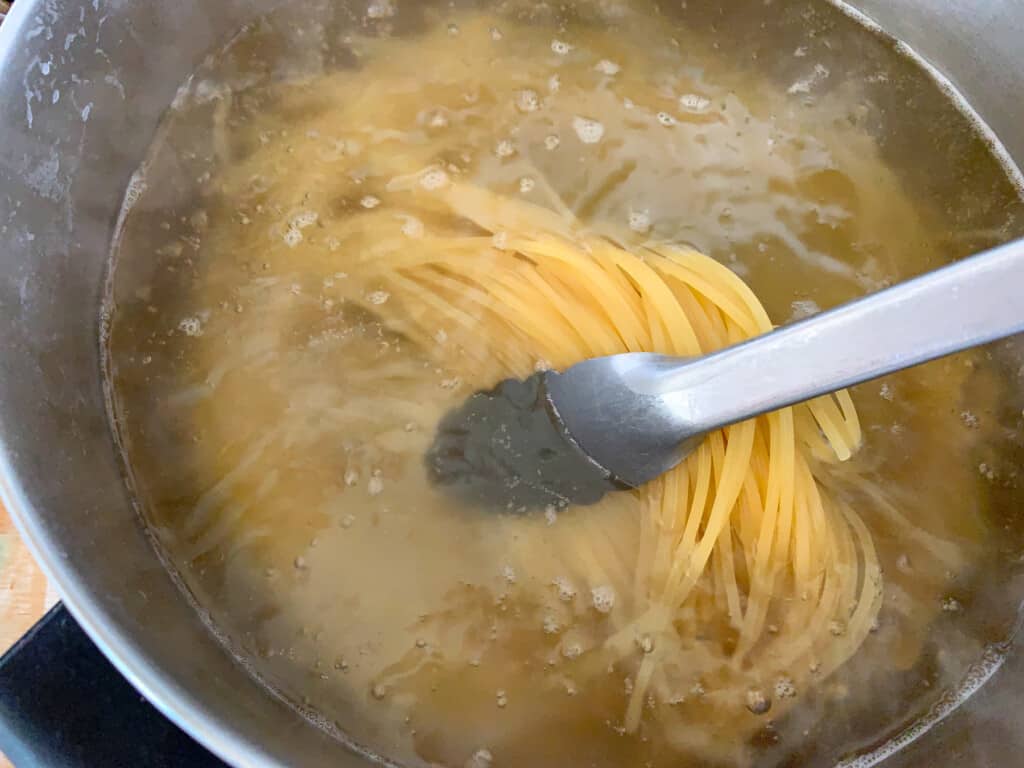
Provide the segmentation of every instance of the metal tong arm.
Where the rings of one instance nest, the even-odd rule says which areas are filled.
[[[636,390],[660,397],[682,412],[691,431],[705,431],[746,419],[984,343],[1024,331],[1024,240],[1017,240],[699,359],[661,358],[648,369],[647,381],[631,381]]]

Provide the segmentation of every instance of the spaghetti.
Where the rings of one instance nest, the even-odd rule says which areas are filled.
[[[573,545],[578,575],[586,584],[624,598],[611,609],[612,630],[592,658],[580,657],[579,668],[603,671],[609,663],[632,662],[635,677],[625,719],[626,730],[638,728],[645,701],[673,701],[695,666],[688,661],[708,612],[727,616],[729,630],[717,643],[715,664],[698,667],[721,678],[714,695],[741,703],[777,686],[799,685],[812,675],[826,676],[854,653],[868,633],[881,605],[881,574],[871,537],[854,511],[830,500],[814,478],[815,461],[848,459],[861,443],[860,425],[850,396],[843,391],[714,432],[681,466],[635,492],[639,518],[619,517],[616,526],[639,525],[638,551],[605,557],[600,539],[630,538],[605,526],[576,530]],[[375,243],[360,260],[362,282],[376,287],[364,306],[435,353],[437,364],[483,386],[510,376],[524,377],[541,365],[561,369],[590,356],[647,350],[695,357],[768,331],[773,327],[761,304],[740,278],[719,263],[690,249],[650,244],[633,253],[612,235],[589,233],[578,222],[540,206],[451,181],[434,167],[403,183],[423,208],[404,215],[450,222],[412,239],[401,231],[408,220],[386,210],[327,224],[328,236],[346,244],[373,236]],[[429,342],[439,329],[460,343],[440,346]],[[524,552],[525,571],[544,570]],[[380,290],[390,297],[383,306],[372,303]],[[467,222],[479,231],[462,234]]]

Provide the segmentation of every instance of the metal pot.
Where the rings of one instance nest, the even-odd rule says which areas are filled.
[[[147,0],[17,0],[0,37],[0,326],[4,329],[0,366],[0,491],[19,528],[76,618],[129,681],[190,734],[230,763],[240,765],[358,766],[367,763],[257,684],[211,634],[156,557],[128,495],[107,420],[100,353],[100,308],[110,243],[125,189],[177,89],[210,48],[244,23],[283,4],[280,0],[180,0],[170,3]],[[851,5],[920,53],[963,93],[1020,166],[1024,166],[1024,10],[1020,0],[858,0]],[[1024,747],[1024,658],[1013,654],[1004,667],[956,713],[885,764],[907,766],[962,757],[967,765],[1015,765]]]

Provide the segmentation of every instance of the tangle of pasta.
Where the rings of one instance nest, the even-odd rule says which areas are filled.
[[[843,391],[714,432],[681,466],[634,492],[641,515],[613,523],[640,527],[637,552],[601,555],[602,541],[619,536],[606,525],[573,531],[582,576],[592,588],[617,597],[610,614],[613,629],[602,644],[576,662],[582,675],[602,673],[610,662],[635,666],[625,728],[637,729],[645,702],[678,700],[681,681],[696,668],[718,675],[715,694],[729,707],[766,708],[775,692],[783,698],[810,676],[825,677],[854,653],[868,633],[881,605],[881,574],[869,531],[853,511],[829,499],[813,477],[814,463],[849,459],[862,438],[850,395]],[[570,215],[452,181],[436,167],[392,184],[419,202],[413,213],[375,212],[332,226],[331,233],[349,243],[371,237],[359,260],[362,280],[389,295],[386,305],[365,304],[389,325],[437,352],[439,364],[484,387],[509,376],[526,376],[540,364],[560,369],[591,356],[648,350],[695,357],[768,331],[773,327],[761,304],[740,278],[718,262],[687,248],[653,244],[631,253],[609,233],[586,232]],[[713,643],[697,641],[722,616],[729,628]],[[430,344],[439,329],[459,344]],[[692,656],[710,653],[719,658],[696,663]]]

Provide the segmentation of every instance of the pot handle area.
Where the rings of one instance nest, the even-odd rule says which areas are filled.
[[[92,768],[99,766],[134,768],[220,768],[226,765],[185,734],[136,691],[98,649],[60,603],[53,608],[0,659],[0,750],[18,768]]]

